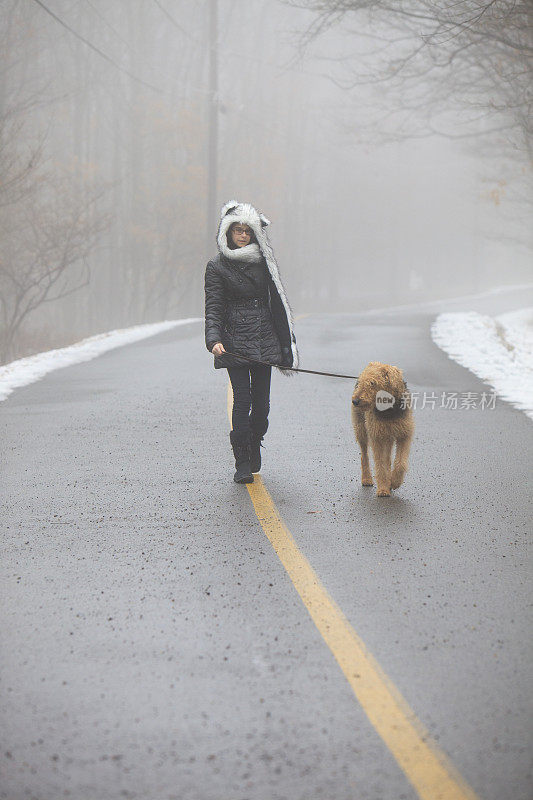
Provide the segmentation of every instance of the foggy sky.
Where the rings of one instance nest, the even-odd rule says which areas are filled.
[[[530,280],[531,264],[528,214],[516,178],[523,168],[496,154],[443,136],[385,143],[368,136],[367,123],[375,103],[383,101],[379,86],[369,85],[347,92],[328,79],[340,66],[326,59],[370,44],[333,28],[298,60],[296,47],[312,13],[271,0],[218,0],[218,153],[217,210],[230,198],[253,203],[272,221],[269,231],[294,312],[349,310],[465,293]],[[208,3],[177,0],[92,0],[86,3],[50,0],[47,7],[108,58],[103,57],[32,2],[14,0],[1,4],[4,67],[1,88],[3,115],[24,122],[21,131],[14,139],[4,124],[2,131],[11,152],[28,153],[40,132],[46,131],[42,157],[49,189],[33,177],[28,197],[11,202],[3,219],[4,258],[19,258],[30,198],[39,197],[39,237],[58,227],[58,219],[44,219],[47,203],[56,204],[58,178],[69,182],[61,196],[84,210],[96,231],[84,259],[88,275],[86,285],[60,299],[42,304],[25,319],[17,338],[17,355],[65,344],[92,333],[145,322],[203,313],[203,274],[207,257],[216,255],[216,230],[212,230],[212,253],[206,253],[209,82]],[[80,265],[74,264],[64,279],[75,287]]]

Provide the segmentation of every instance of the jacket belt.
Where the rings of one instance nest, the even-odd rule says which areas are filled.
[[[230,296],[229,300],[231,304],[240,307],[248,307],[252,308],[262,306],[268,306],[268,301],[264,298],[231,298]]]

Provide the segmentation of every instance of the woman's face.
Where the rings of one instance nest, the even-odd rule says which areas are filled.
[[[249,226],[242,224],[238,223],[234,223],[231,227],[230,231],[231,239],[234,245],[238,247],[243,247],[249,244],[251,239],[251,234],[252,232]]]

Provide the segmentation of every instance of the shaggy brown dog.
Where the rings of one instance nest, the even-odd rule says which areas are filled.
[[[415,426],[411,406],[411,398],[401,370],[397,367],[377,362],[370,362],[360,375],[353,392],[351,410],[353,428],[361,450],[362,486],[373,486],[368,453],[368,441],[373,451],[377,485],[377,497],[390,496],[391,490],[397,488],[401,485],[408,468],[408,458]],[[396,446],[394,465],[391,473],[391,458],[394,442]]]

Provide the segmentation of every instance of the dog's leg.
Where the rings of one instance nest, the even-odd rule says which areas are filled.
[[[377,487],[377,496],[381,497],[390,496],[391,490],[391,468],[392,440],[372,442],[372,448],[374,457]]]
[[[361,454],[362,486],[372,486],[373,482],[368,453],[368,438],[364,415],[365,413],[351,405],[352,422],[356,438],[360,448]]]
[[[411,444],[412,436],[398,439],[396,443],[396,451],[393,470],[392,472],[391,487],[392,489],[396,489],[400,487],[408,468],[408,460]]]

